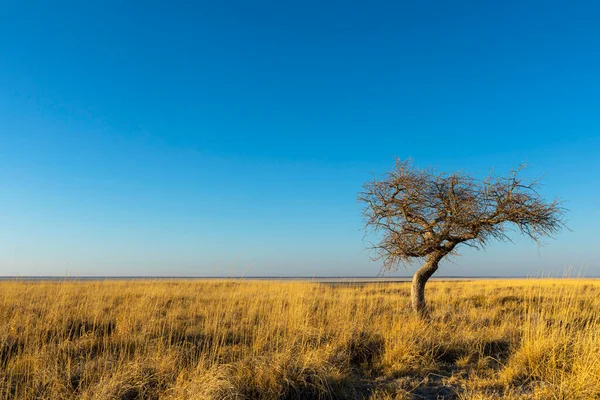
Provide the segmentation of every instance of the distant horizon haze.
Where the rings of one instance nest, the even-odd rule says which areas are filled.
[[[270,280],[293,281],[313,281],[321,283],[350,283],[354,282],[358,283],[383,282],[409,282],[413,279],[412,275],[378,276],[368,276],[364,275],[350,276],[146,276],[41,276],[0,276],[0,281],[4,280],[43,281],[79,281],[126,280],[241,280]],[[471,280],[532,279],[600,279],[600,276],[589,276],[584,274],[570,275],[564,273],[561,275],[552,275],[542,274],[538,275],[490,276],[457,276],[435,275],[430,280]]]

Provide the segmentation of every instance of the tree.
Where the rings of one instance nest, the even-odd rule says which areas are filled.
[[[390,270],[419,259],[424,264],[414,273],[411,289],[412,308],[420,317],[428,316],[425,298],[425,286],[429,278],[437,271],[440,260],[447,256],[456,255],[457,249],[461,245],[482,249],[493,239],[510,241],[508,234],[512,227],[541,245],[541,237],[555,235],[565,224],[563,219],[565,210],[557,199],[547,203],[537,191],[539,184],[537,180],[524,182],[518,175],[526,167],[523,165],[503,178],[490,173],[484,180],[459,172],[451,174],[441,173],[432,168],[418,169],[410,162],[397,159],[395,169],[384,176],[381,180],[375,179],[366,183],[358,198],[364,205],[365,231],[374,233],[380,242],[372,245],[374,260],[383,260],[383,269]]]

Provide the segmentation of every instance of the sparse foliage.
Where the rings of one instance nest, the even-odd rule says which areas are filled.
[[[416,259],[425,260],[425,264],[415,274],[413,282],[413,306],[418,313],[425,315],[424,285],[437,269],[439,261],[446,256],[456,254],[457,246],[461,244],[477,248],[484,248],[492,239],[509,240],[508,231],[513,226],[522,234],[541,244],[542,237],[555,235],[564,225],[564,209],[558,199],[547,203],[537,190],[539,184],[538,180],[524,181],[518,174],[526,167],[523,165],[506,176],[497,176],[493,174],[482,180],[461,172],[450,174],[440,173],[432,168],[418,169],[409,161],[397,160],[394,170],[385,175],[383,179],[367,182],[358,200],[365,204],[364,214],[367,230],[375,233],[381,241],[372,246],[376,259],[382,260],[384,268],[389,270]]]

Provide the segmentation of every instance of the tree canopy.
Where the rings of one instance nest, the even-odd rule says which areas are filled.
[[[404,161],[397,159],[394,169],[381,179],[376,178],[364,185],[364,189],[359,195],[359,200],[365,204],[364,213],[366,229],[375,233],[380,239],[379,243],[371,245],[377,259],[382,260],[384,269],[391,269],[415,259],[424,259],[428,257],[441,258],[456,251],[457,245],[462,244],[482,249],[493,239],[510,240],[508,233],[512,225],[522,234],[541,244],[541,237],[555,235],[564,225],[564,208],[558,198],[547,203],[538,191],[539,184],[537,180],[526,181],[519,177],[524,165],[504,176],[498,176],[492,173],[482,180],[465,173],[441,173],[432,168],[417,169],[410,160]]]

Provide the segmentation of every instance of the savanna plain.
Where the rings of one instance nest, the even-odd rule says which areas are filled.
[[[600,280],[570,279],[435,281],[427,285],[427,298],[431,311],[429,319],[419,319],[410,309],[408,282],[349,284],[238,280],[141,280],[0,282],[0,399],[11,399],[463,399],[600,399]]]

